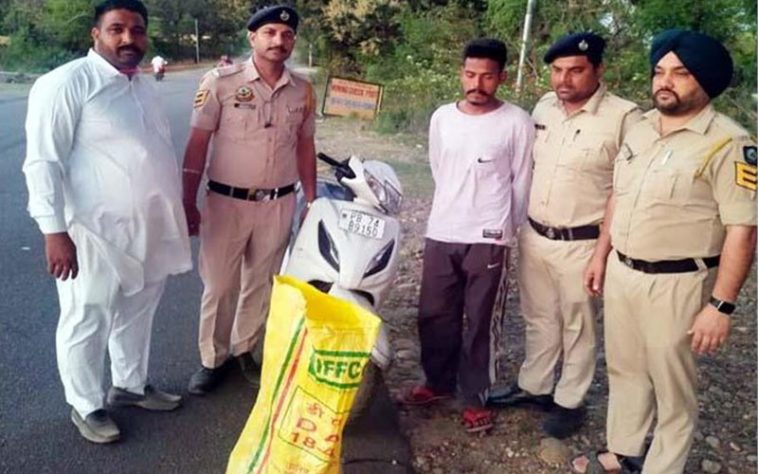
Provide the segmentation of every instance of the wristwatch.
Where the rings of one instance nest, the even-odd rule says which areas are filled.
[[[720,312],[726,315],[730,315],[734,312],[735,308],[735,304],[730,302],[719,299],[711,295],[709,303],[713,306]]]

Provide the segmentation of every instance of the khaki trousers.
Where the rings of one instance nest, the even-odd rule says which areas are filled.
[[[209,368],[219,367],[230,355],[236,356],[251,350],[260,339],[268,311],[273,275],[278,272],[288,241],[295,205],[295,193],[270,201],[253,202],[220,195],[209,191],[205,202],[200,231],[199,272],[204,285],[199,326],[199,346],[202,366]]]
[[[525,359],[520,370],[518,383],[521,388],[533,394],[539,395],[552,393],[555,384],[554,400],[557,404],[566,408],[575,408],[581,405],[593,379],[596,362],[596,301],[585,292],[583,286],[583,272],[592,255],[596,240],[554,241],[540,235],[527,223],[521,230],[519,237],[520,258],[518,276],[521,306],[526,328]],[[555,367],[562,354],[563,360],[560,379],[555,383]]]
[[[715,281],[717,269],[675,274],[648,274],[630,269],[620,262],[614,250],[609,256],[605,287],[605,340],[610,394],[608,407],[607,436],[609,451],[628,456],[638,456],[643,454],[645,438],[656,417],[657,422],[652,443],[647,455],[643,470],[644,474],[674,474],[683,472],[692,441],[698,413],[696,361],[690,347],[691,337],[687,335],[696,315],[707,302]]]

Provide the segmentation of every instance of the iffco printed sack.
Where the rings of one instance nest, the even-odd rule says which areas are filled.
[[[227,468],[228,474],[337,474],[341,472],[340,464],[342,433],[379,329],[380,319],[358,306],[322,293],[305,283],[289,277],[280,276],[275,278],[265,338],[261,385],[254,408],[232,453]]]

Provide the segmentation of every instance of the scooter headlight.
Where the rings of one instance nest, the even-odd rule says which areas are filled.
[[[321,256],[330,264],[330,266],[338,272],[340,271],[339,254],[332,238],[327,231],[323,221],[319,221],[318,226],[318,245]]]
[[[364,170],[365,179],[371,190],[376,197],[380,205],[385,212],[389,214],[395,214],[399,211],[402,195],[392,184],[386,181],[382,182],[370,172],[366,170]]]
[[[364,275],[364,277],[368,277],[378,273],[385,269],[389,263],[391,257],[394,249],[395,242],[393,239],[375,255],[368,264],[368,269]]]

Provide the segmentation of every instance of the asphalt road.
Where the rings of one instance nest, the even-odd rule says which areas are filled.
[[[224,471],[228,456],[250,413],[256,393],[236,371],[227,384],[209,396],[199,398],[186,395],[186,382],[199,363],[196,345],[198,311],[201,287],[196,271],[170,279],[155,320],[150,363],[150,382],[164,389],[185,395],[184,407],[172,413],[150,413],[137,409],[119,409],[112,413],[122,432],[122,442],[99,447],[82,439],[69,419],[70,408],[65,402],[55,363],[55,332],[58,310],[54,281],[45,274],[42,237],[25,210],[27,194],[21,169],[25,149],[23,123],[26,113],[26,87],[2,87],[0,94],[0,472],[14,473],[164,473],[215,473]],[[384,392],[365,420],[348,428],[344,452],[346,473],[391,473],[406,472],[408,445],[398,432],[396,412]],[[159,87],[170,118],[177,157],[181,155],[187,136],[192,99],[202,71],[185,71],[180,73],[169,73]]]

